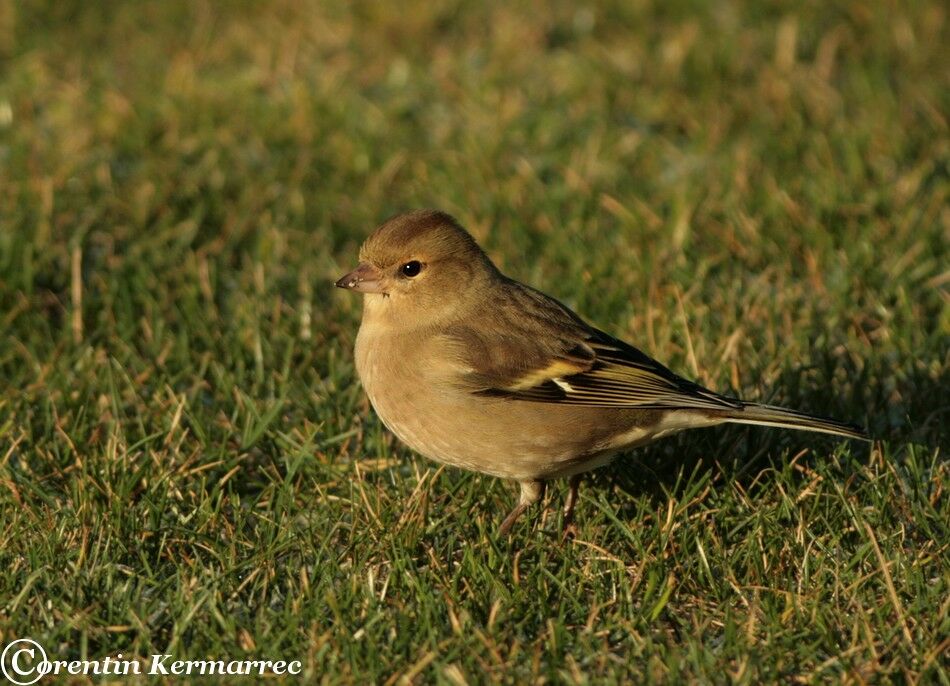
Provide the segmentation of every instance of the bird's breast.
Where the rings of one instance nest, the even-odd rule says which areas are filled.
[[[481,465],[470,464],[463,455],[454,433],[447,424],[455,414],[447,406],[446,392],[432,379],[423,346],[398,335],[389,335],[361,328],[356,340],[355,355],[357,371],[362,384],[376,413],[387,428],[412,449],[432,459],[485,472]]]

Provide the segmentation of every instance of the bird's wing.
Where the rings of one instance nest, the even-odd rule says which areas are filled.
[[[456,342],[456,349],[463,358],[462,386],[476,395],[552,403],[621,408],[723,410],[742,407],[740,402],[719,395],[677,375],[636,348],[587,325],[563,305],[539,292],[515,283],[517,290],[486,315],[494,319],[487,331],[470,325],[455,328],[450,334]]]

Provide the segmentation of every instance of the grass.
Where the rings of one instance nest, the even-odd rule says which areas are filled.
[[[342,682],[939,683],[950,683],[950,471],[950,349],[947,13],[942,3],[556,3],[388,3],[2,2],[0,28],[0,643],[29,635],[58,659],[172,653],[176,659],[300,659],[310,680]],[[419,206],[440,206],[468,226],[506,272],[559,297],[596,323],[715,389],[865,423],[878,440],[873,446],[781,431],[739,427],[692,432],[629,455],[584,482],[575,541],[557,538],[561,484],[508,541],[493,534],[516,490],[487,477],[436,467],[397,444],[372,414],[355,378],[351,351],[361,304],[329,284],[353,264],[361,238],[390,213]]]

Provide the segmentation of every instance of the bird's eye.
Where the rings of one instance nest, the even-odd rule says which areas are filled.
[[[416,276],[422,271],[422,265],[419,261],[413,260],[402,265],[400,269],[402,275],[411,278]]]

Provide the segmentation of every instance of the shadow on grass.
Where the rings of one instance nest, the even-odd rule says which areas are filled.
[[[950,386],[950,371],[940,362],[915,361],[901,368],[866,365],[862,371],[837,364],[828,356],[824,363],[805,369],[787,369],[774,384],[780,393],[761,401],[854,423],[867,429],[872,439],[892,446],[886,457],[899,460],[905,452],[892,449],[909,444],[919,444],[931,451],[939,451],[939,461],[947,461],[948,443],[947,418],[950,412],[947,390]],[[848,459],[864,465],[871,459],[870,444],[818,433],[733,424],[688,431],[620,456],[606,469],[591,473],[588,477],[595,484],[609,485],[635,497],[649,496],[652,506],[665,502],[671,489],[692,474],[712,470],[714,478],[748,487],[755,482],[763,469],[780,466],[781,462],[804,452],[799,463],[805,465],[821,459],[842,442],[848,443]],[[833,392],[819,379],[835,379]]]

